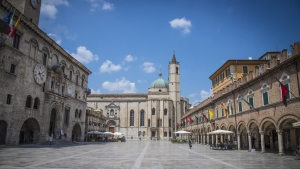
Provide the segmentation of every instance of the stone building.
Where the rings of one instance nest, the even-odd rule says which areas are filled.
[[[15,0],[5,0],[0,2],[0,17],[3,19],[12,7],[16,9],[14,15],[16,21],[20,16],[20,21],[17,30],[17,34],[12,38],[6,34],[5,24],[1,24],[2,26],[0,50],[0,131],[0,144],[9,144],[13,145],[25,143],[38,143],[45,142],[51,134],[54,138],[54,142],[62,140],[66,141],[77,140],[82,140],[84,137],[86,104],[88,77],[91,71],[81,64],[50,38],[38,27],[41,0],[27,0],[23,1]]]
[[[195,137],[198,143],[205,144],[215,144],[220,140],[221,142],[232,141],[237,141],[237,149],[248,149],[255,148],[259,150],[263,153],[271,149],[277,149],[280,156],[286,151],[293,150],[300,144],[300,129],[292,125],[300,121],[300,102],[299,97],[300,93],[299,80],[300,44],[300,42],[295,42],[291,47],[291,55],[287,54],[286,48],[280,52],[268,52],[258,59],[265,61],[244,73],[242,77],[234,80],[223,88],[216,90],[213,96],[205,100],[199,104],[182,116],[182,122],[188,118],[196,116],[199,120],[185,125],[184,129],[192,132],[192,137]],[[280,83],[275,79],[277,79],[291,92],[286,94],[287,103],[286,107],[282,101]],[[234,134],[222,135],[208,135],[207,133],[220,129],[234,131]],[[210,121],[208,109],[215,115]],[[217,70],[226,70],[223,66]],[[226,78],[224,80],[218,83],[226,83]],[[211,77],[216,76],[215,74],[220,72],[216,71]],[[226,116],[226,110],[228,110],[228,119]],[[246,61],[240,65],[245,65]]]
[[[152,82],[147,94],[92,94],[88,96],[88,106],[100,111],[106,115],[106,119],[107,131],[114,132],[121,132],[128,138],[156,139],[169,140],[169,138],[173,137],[173,132],[177,131],[177,124],[180,124],[181,117],[190,106],[187,98],[180,97],[180,64],[176,60],[175,54],[173,54],[172,60],[169,64],[169,74],[168,76],[169,82],[166,82],[162,77],[162,73],[159,74],[159,78]]]
[[[103,115],[103,112],[99,111],[101,110],[96,110],[90,107],[87,107],[86,110],[86,114],[85,129],[85,133],[88,133],[90,131],[96,131],[105,132],[106,130],[106,116]]]

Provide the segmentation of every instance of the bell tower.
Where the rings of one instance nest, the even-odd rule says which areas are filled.
[[[41,4],[42,0],[5,0],[8,1],[11,5],[12,3],[13,7],[20,11],[24,16],[34,24],[37,26],[38,26],[40,14]]]
[[[181,115],[180,96],[180,66],[179,62],[177,62],[175,55],[175,53],[173,53],[172,61],[170,62],[169,63],[169,96],[172,101],[173,101],[173,105],[174,117],[173,117],[175,124],[171,125],[175,128],[176,131],[176,125],[181,123]]]

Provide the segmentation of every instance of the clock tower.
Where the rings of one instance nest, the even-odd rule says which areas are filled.
[[[39,20],[40,15],[41,3],[42,0],[6,0],[10,3],[18,10],[27,18],[34,24],[37,26],[38,26]]]

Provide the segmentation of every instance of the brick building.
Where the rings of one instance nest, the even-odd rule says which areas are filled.
[[[231,76],[224,77],[222,81],[215,83],[216,77],[223,73],[221,71],[217,71],[209,78],[213,81],[213,85],[219,85],[224,87],[214,90],[213,95],[188,111],[182,118],[182,122],[194,117],[199,118],[192,123],[188,123],[183,126],[183,129],[191,131],[197,142],[203,144],[209,144],[216,143],[219,141],[224,142],[232,140],[237,142],[238,149],[249,149],[255,147],[264,152],[270,149],[278,149],[278,154],[283,155],[285,150],[293,150],[296,146],[300,144],[300,129],[292,125],[300,120],[300,106],[299,93],[300,95],[299,80],[300,42],[295,42],[291,47],[291,54],[288,54],[286,48],[280,52],[268,52],[259,58],[255,63],[260,63],[242,74],[241,78],[234,78]],[[230,63],[239,65],[240,67],[247,65],[247,62],[254,62],[248,60],[235,62],[233,59],[225,63],[219,70],[227,71],[225,66],[230,67]],[[286,95],[287,101],[287,107],[282,103],[281,90],[279,83],[276,78],[291,92]],[[235,134],[211,135],[206,134],[217,129],[231,130]],[[208,109],[215,115],[210,121]],[[225,109],[227,109],[229,114],[227,119]],[[229,78],[231,82],[228,84]]]

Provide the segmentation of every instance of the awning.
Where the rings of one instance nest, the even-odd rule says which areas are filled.
[[[293,127],[298,128],[300,128],[300,121],[298,122],[292,123]]]

